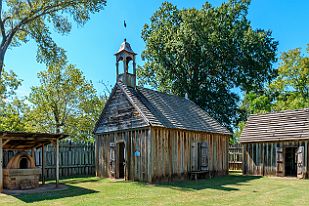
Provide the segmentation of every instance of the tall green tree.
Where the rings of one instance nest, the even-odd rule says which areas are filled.
[[[277,70],[279,75],[274,80],[267,84],[265,88],[259,92],[250,92],[245,95],[242,104],[241,109],[245,111],[247,114],[255,114],[276,111],[288,110],[305,108],[309,107],[309,57],[302,54],[300,47],[283,53],[281,56],[279,66]],[[309,53],[309,44],[306,52]]]
[[[266,85],[264,89],[258,92],[250,92],[245,94],[240,109],[242,112],[241,121],[238,125],[235,134],[235,139],[239,138],[245,122],[247,118],[250,114],[258,114],[272,112],[276,111],[300,109],[305,108],[309,108],[309,57],[302,54],[302,50],[300,48],[296,48],[283,53],[280,59],[280,63],[278,69],[278,77]],[[307,47],[307,55],[309,52],[309,44]]]
[[[28,105],[25,103],[24,99],[18,98],[16,94],[16,91],[22,82],[13,71],[3,72],[3,77],[0,81],[0,131],[21,131],[25,129],[25,124],[26,124],[25,120],[24,113],[28,111],[29,109]]]
[[[210,115],[229,128],[236,124],[238,117],[239,92],[235,92],[237,87],[241,92],[256,91],[261,90],[267,82],[271,81],[276,75],[276,71],[272,68],[272,64],[276,59],[277,42],[273,38],[270,31],[260,29],[254,30],[247,19],[248,7],[251,1],[237,0],[231,0],[216,8],[206,2],[200,10],[194,9],[178,9],[173,4],[165,2],[154,14],[151,18],[150,24],[146,24],[142,32],[142,37],[146,44],[146,48],[141,55],[145,63],[138,71],[140,77],[140,83],[147,84],[162,91],[182,96],[188,93],[190,99],[206,110]]]
[[[73,21],[80,25],[85,24],[90,18],[90,14],[98,12],[106,5],[106,0],[4,0],[6,1],[0,0],[0,80],[3,68],[5,55],[9,47],[19,46],[23,43],[25,43],[32,39],[37,43],[38,48],[37,57],[37,61],[45,63],[49,65],[56,61],[65,54],[63,49],[60,48],[54,41],[51,36],[50,25],[53,25],[56,31],[62,34],[66,34],[70,32],[71,28],[71,22]]]
[[[281,60],[278,70],[278,77],[270,84],[269,89],[276,97],[274,103],[273,110],[277,111],[291,109],[296,109],[309,107],[309,57],[302,54],[300,47],[295,49],[282,53]],[[309,54],[309,44],[307,47],[307,54]]]
[[[98,96],[91,82],[86,80],[81,71],[72,65],[52,65],[45,71],[40,72],[38,76],[40,80],[40,86],[33,86],[28,100],[32,105],[32,110],[27,116],[29,124],[33,131],[60,133],[64,132],[70,135],[72,139],[85,140],[90,140],[95,123],[98,118],[104,103],[104,98]]]

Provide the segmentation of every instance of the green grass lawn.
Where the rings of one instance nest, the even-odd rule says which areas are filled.
[[[276,178],[260,177],[242,176],[238,174],[233,174],[227,177],[215,178],[210,180],[190,181],[152,185],[141,183],[133,182],[115,181],[107,179],[89,178],[80,178],[61,180],[70,187],[64,191],[41,193],[42,194],[23,195],[15,197],[10,195],[0,194],[0,206],[41,205],[122,205],[144,205],[148,206],[153,205],[244,205],[248,206],[259,205],[309,205],[309,180],[299,180],[291,178]]]

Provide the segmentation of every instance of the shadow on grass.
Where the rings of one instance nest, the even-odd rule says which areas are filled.
[[[251,181],[256,180],[262,178],[261,176],[244,176],[238,173],[237,171],[236,173],[232,172],[227,176],[217,177],[210,179],[202,179],[195,181],[188,180],[180,181],[166,182],[153,184],[153,186],[157,187],[161,187],[179,190],[184,191],[190,191],[208,189],[213,189],[227,191],[235,191],[240,190],[235,186],[245,185],[249,185]],[[133,183],[141,187],[148,186],[150,185],[148,183],[140,182],[135,182]],[[129,182],[123,181],[118,181],[113,183],[132,183],[130,180]]]
[[[48,200],[54,200],[68,197],[72,197],[90,194],[97,193],[97,191],[84,188],[80,187],[73,186],[71,185],[67,185],[67,188],[62,190],[54,191],[49,191],[38,193],[31,194],[27,194],[13,195],[14,196],[20,200],[26,203],[30,203],[43,201]]]
[[[66,179],[62,179],[61,182],[67,184],[76,184],[85,183],[89,183],[93,182],[91,183],[97,182],[101,180],[100,178],[93,177],[92,176],[90,180],[89,177],[80,177],[82,178]]]
[[[199,190],[208,189],[212,189],[228,191],[235,191],[240,190],[234,186],[236,186],[249,184],[250,181],[262,178],[262,177],[257,176],[253,176],[231,175],[227,175],[229,176],[216,177],[211,179],[207,179],[194,181],[184,181],[174,182],[162,183],[156,184],[156,186],[161,187],[171,188],[173,189],[185,191]]]

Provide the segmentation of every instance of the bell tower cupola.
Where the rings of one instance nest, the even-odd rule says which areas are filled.
[[[127,86],[135,88],[136,86],[136,62],[135,60],[136,54],[132,49],[129,43],[124,38],[124,42],[121,44],[120,48],[116,54],[115,53],[116,59],[116,73],[117,77],[116,82],[121,81]],[[123,65],[123,73],[118,71],[120,70],[119,65],[121,62]],[[130,67],[132,64],[131,71],[129,71]]]

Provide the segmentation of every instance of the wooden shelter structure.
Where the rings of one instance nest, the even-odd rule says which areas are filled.
[[[59,140],[69,136],[64,134],[55,134],[39,133],[17,132],[0,131],[0,192],[4,191],[3,190],[3,150],[8,150],[27,151],[32,150],[32,158],[25,154],[24,156],[30,160],[30,165],[33,166],[34,162],[30,159],[34,158],[34,149],[42,147],[42,154],[44,154],[44,146],[51,143],[55,145],[56,149],[56,169],[57,173],[56,178],[56,186],[59,182]],[[45,183],[44,155],[42,155],[42,183]],[[24,163],[20,162],[21,166]],[[14,161],[12,164],[15,165]],[[21,156],[20,154],[16,156]],[[19,160],[22,161],[22,158]]]
[[[292,110],[258,115],[251,115],[248,120],[240,138],[240,142],[243,148],[243,174],[275,176],[294,176],[300,178],[308,178],[308,173],[309,155],[308,151],[309,133],[309,109]]]
[[[130,44],[125,40],[116,54],[117,82],[113,89],[94,130],[96,137],[96,173],[99,177],[122,178],[126,180],[134,180],[152,182],[179,179],[183,179],[191,176],[195,178],[223,175],[228,174],[228,152],[230,132],[211,117],[201,108],[187,98],[180,97],[159,92],[136,86],[135,54],[131,48]],[[123,62],[124,73],[119,74],[119,62]],[[133,73],[129,72],[129,62],[133,60]]]

